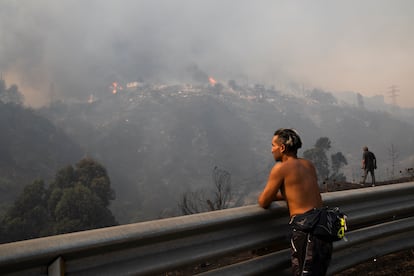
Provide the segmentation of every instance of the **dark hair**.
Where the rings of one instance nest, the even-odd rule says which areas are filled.
[[[277,130],[276,130],[274,134],[274,136],[278,136],[277,140],[279,144],[281,144],[285,145],[287,153],[288,152],[294,152],[296,153],[299,148],[301,148],[302,144],[301,137],[300,139],[299,135],[296,130],[292,129],[281,128]]]

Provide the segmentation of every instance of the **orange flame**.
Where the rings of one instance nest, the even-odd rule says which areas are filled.
[[[122,86],[120,86],[117,82],[113,82],[111,87],[112,89],[112,93],[115,94],[119,91],[117,90],[121,90],[123,89]]]
[[[213,87],[217,82],[214,78],[210,77],[209,78],[209,82]]]

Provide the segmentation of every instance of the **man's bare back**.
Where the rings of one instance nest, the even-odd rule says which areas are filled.
[[[287,152],[285,145],[279,145],[277,141],[279,137],[275,136],[272,142],[272,153],[276,161],[282,161],[275,164],[270,173],[268,181],[266,186],[259,198],[259,205],[264,208],[268,208],[273,200],[286,200],[289,208],[290,216],[304,213],[310,209],[322,207],[322,201],[317,181],[316,171],[314,165],[308,160],[297,158],[296,152]]]
[[[273,200],[286,200],[289,210],[291,218],[289,224],[291,227],[291,259],[293,275],[314,275],[326,275],[332,253],[332,242],[319,239],[317,236],[313,235],[313,230],[305,231],[301,228],[296,227],[299,220],[302,224],[309,217],[313,217],[314,212],[320,211],[305,213],[315,208],[322,208],[322,201],[317,181],[317,174],[314,166],[310,161],[303,159],[297,157],[297,150],[303,145],[297,132],[293,129],[285,129],[283,128],[276,131],[272,140],[272,154],[276,162],[269,175],[268,181],[258,200],[259,205],[264,208],[268,208]]]

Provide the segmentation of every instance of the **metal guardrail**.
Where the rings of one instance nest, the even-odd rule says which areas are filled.
[[[278,247],[278,251],[252,258],[246,261],[218,268],[203,273],[200,275],[264,275],[286,271],[290,266],[290,260],[288,230],[288,213],[284,202],[275,202],[268,211],[255,205],[191,215],[60,235],[17,242],[0,245],[0,270],[2,275],[166,275],[167,272],[236,254],[255,250],[273,245]],[[339,206],[348,216],[348,230],[345,240],[334,243],[334,254],[328,273],[332,275],[356,264],[372,258],[393,252],[414,247],[414,182],[404,183],[321,194],[327,206]]]

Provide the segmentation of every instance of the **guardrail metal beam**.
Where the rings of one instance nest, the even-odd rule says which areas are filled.
[[[251,251],[272,245],[278,246],[278,251],[243,262],[206,272],[205,275],[232,275],[225,273],[242,272],[237,275],[264,275],[268,272],[285,272],[290,266],[289,260],[288,213],[286,206],[283,202],[275,202],[268,211],[254,205],[186,216],[111,227],[48,237],[0,245],[0,270],[4,275],[60,275],[64,272],[68,275],[155,275],[176,270],[233,254]],[[414,241],[413,223],[414,205],[414,182],[389,185],[321,194],[327,206],[339,206],[348,216],[349,231],[346,236],[348,240],[334,243],[334,254],[329,273],[334,273],[378,255],[413,247]],[[372,244],[378,245],[376,251],[371,250]]]

